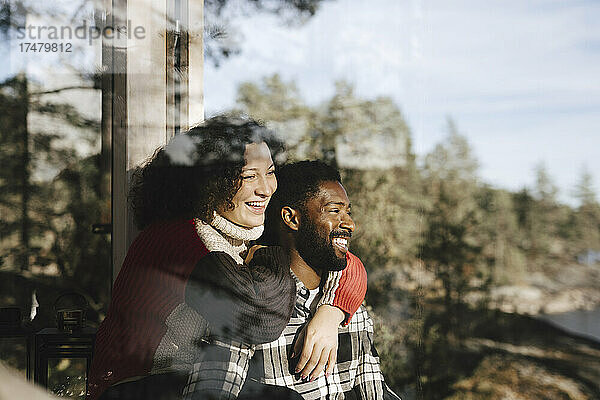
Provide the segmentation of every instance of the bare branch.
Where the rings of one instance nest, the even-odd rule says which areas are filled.
[[[73,86],[69,86],[61,88],[46,91],[34,92],[30,93],[31,96],[43,95],[48,94],[57,93],[68,90],[87,89],[96,89],[92,86],[86,85],[75,85]]]

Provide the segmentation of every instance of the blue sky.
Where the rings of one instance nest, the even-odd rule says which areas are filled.
[[[324,3],[314,18],[291,27],[272,15],[250,14],[231,19],[230,24],[238,29],[242,53],[224,62],[218,70],[208,62],[205,69],[205,105],[208,115],[227,109],[234,103],[237,84],[244,81],[258,81],[265,76],[278,72],[284,79],[296,81],[304,98],[311,104],[316,104],[332,96],[335,80],[344,79],[354,84],[359,95],[366,98],[384,95],[391,96],[402,110],[412,130],[414,151],[419,155],[427,154],[446,134],[444,121],[450,115],[469,140],[480,163],[480,175],[483,180],[497,186],[514,190],[533,185],[535,165],[544,162],[561,191],[561,200],[573,203],[571,194],[585,164],[593,175],[596,192],[600,193],[600,35],[600,1],[515,1],[369,0],[333,0]],[[4,76],[27,59],[15,49],[8,51],[7,43],[0,43],[0,57],[5,61],[0,67],[0,76]],[[35,54],[34,66],[41,65],[39,55]]]
[[[446,136],[445,121],[448,115],[456,121],[460,131],[468,138],[481,165],[480,175],[483,180],[497,186],[515,190],[533,184],[535,166],[543,161],[561,191],[561,200],[573,203],[571,194],[584,166],[593,174],[596,191],[600,188],[600,26],[600,1],[428,1],[372,0],[367,3],[355,0],[338,0],[324,4],[315,17],[301,25],[290,27],[271,15],[239,17],[231,21],[241,37],[242,54],[225,62],[217,69],[207,64],[205,70],[205,107],[209,115],[228,108],[234,103],[236,85],[244,81],[257,81],[264,76],[277,72],[285,79],[294,79],[308,103],[316,104],[332,95],[334,80],[345,79],[354,84],[359,95],[368,98],[383,95],[391,96],[402,110],[413,132],[414,149],[419,156],[426,153]]]

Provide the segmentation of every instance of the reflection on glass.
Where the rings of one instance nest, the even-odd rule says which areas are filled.
[[[1,362],[17,371],[26,379],[27,355],[27,343],[25,337],[15,337],[13,338],[0,338],[0,360]]]
[[[90,30],[101,22],[102,13],[94,9],[94,2],[84,1],[27,2],[15,0],[0,4],[0,56],[7,53],[6,68],[0,69],[0,149],[0,209],[2,233],[0,240],[0,304],[20,306],[31,318],[32,295],[35,291],[40,308],[35,318],[38,328],[55,325],[52,304],[60,292],[70,289],[75,281],[79,290],[89,296],[93,305],[87,316],[92,325],[102,318],[109,294],[110,276],[110,239],[108,234],[92,234],[92,225],[110,223],[110,173],[102,159],[101,122],[102,96],[99,83],[102,69],[102,39],[91,35]]]
[[[48,360],[48,389],[57,396],[76,399],[85,399],[86,383],[86,370],[87,360],[84,358],[54,358]]]

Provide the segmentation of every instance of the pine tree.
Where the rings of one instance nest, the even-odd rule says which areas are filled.
[[[579,205],[574,214],[574,223],[576,232],[575,237],[577,242],[572,245],[577,251],[576,255],[589,251],[600,252],[600,205],[597,200],[596,193],[593,186],[593,176],[586,167],[584,167],[574,192],[575,196],[579,201]]]

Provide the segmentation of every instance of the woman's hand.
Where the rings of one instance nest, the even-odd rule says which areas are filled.
[[[311,321],[303,328],[294,346],[292,357],[298,354],[301,354],[294,372],[301,374],[302,378],[310,377],[311,381],[315,379],[323,372],[327,375],[332,374],[337,359],[338,337],[338,327],[345,317],[345,313],[335,306],[324,304],[319,307]],[[302,353],[299,352],[302,345]],[[324,369],[327,363],[327,370]]]

